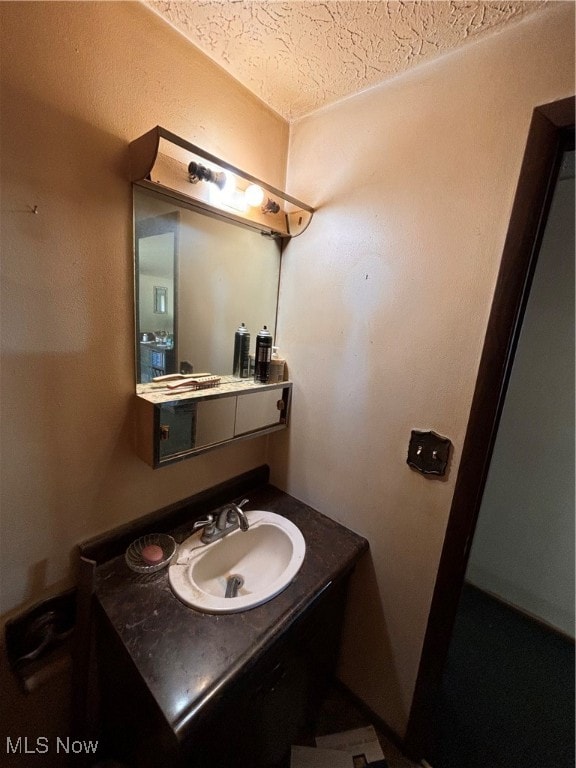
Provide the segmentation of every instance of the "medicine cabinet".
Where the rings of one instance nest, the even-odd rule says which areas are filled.
[[[312,218],[314,209],[215,157],[158,126],[130,145],[131,180],[133,184],[137,446],[138,456],[156,468],[228,443],[287,427],[292,383],[286,381],[264,384],[232,376],[235,331],[242,322],[250,330],[252,353],[257,332],[265,325],[275,337],[282,246],[289,238],[302,233]],[[196,380],[200,388],[211,379],[218,380],[207,389],[192,389]],[[183,386],[172,389],[179,376]]]
[[[245,439],[287,428],[292,384],[288,382],[273,384],[257,384],[251,381],[244,384],[229,381],[208,394],[200,392],[169,396],[152,392],[137,396],[138,421],[138,455],[155,469],[237,440]]]

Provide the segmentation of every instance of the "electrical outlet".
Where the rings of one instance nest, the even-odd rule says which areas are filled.
[[[412,430],[408,450],[408,455],[407,462],[409,466],[426,475],[435,475],[442,476],[445,474],[448,461],[451,444],[450,440],[432,431],[426,431]]]

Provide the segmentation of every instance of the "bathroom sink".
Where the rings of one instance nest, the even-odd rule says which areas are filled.
[[[184,603],[200,611],[208,613],[231,613],[247,610],[270,600],[284,590],[297,574],[304,559],[306,545],[300,530],[288,519],[269,511],[253,510],[245,512],[249,522],[248,531],[236,530],[217,541],[207,545],[200,541],[201,532],[192,535],[180,545],[176,559],[169,569],[169,580],[173,591]]]

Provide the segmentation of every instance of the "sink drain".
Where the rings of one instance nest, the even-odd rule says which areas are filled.
[[[244,580],[241,576],[236,574],[232,574],[232,575],[228,577],[226,587],[225,598],[233,598],[237,596],[238,590],[244,585]]]

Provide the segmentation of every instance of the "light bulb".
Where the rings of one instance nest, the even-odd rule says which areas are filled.
[[[225,178],[223,185],[220,187],[224,193],[229,194],[233,194],[236,189],[236,180],[234,174],[226,170],[221,173]]]
[[[218,206],[223,205],[229,205],[229,201],[234,198],[236,190],[236,183],[234,175],[228,171],[220,171],[215,177],[214,184],[209,187],[209,201],[213,204]]]
[[[262,188],[258,185],[254,184],[250,184],[245,191],[245,198],[248,205],[252,207],[259,206],[262,202],[264,198],[264,192]]]

